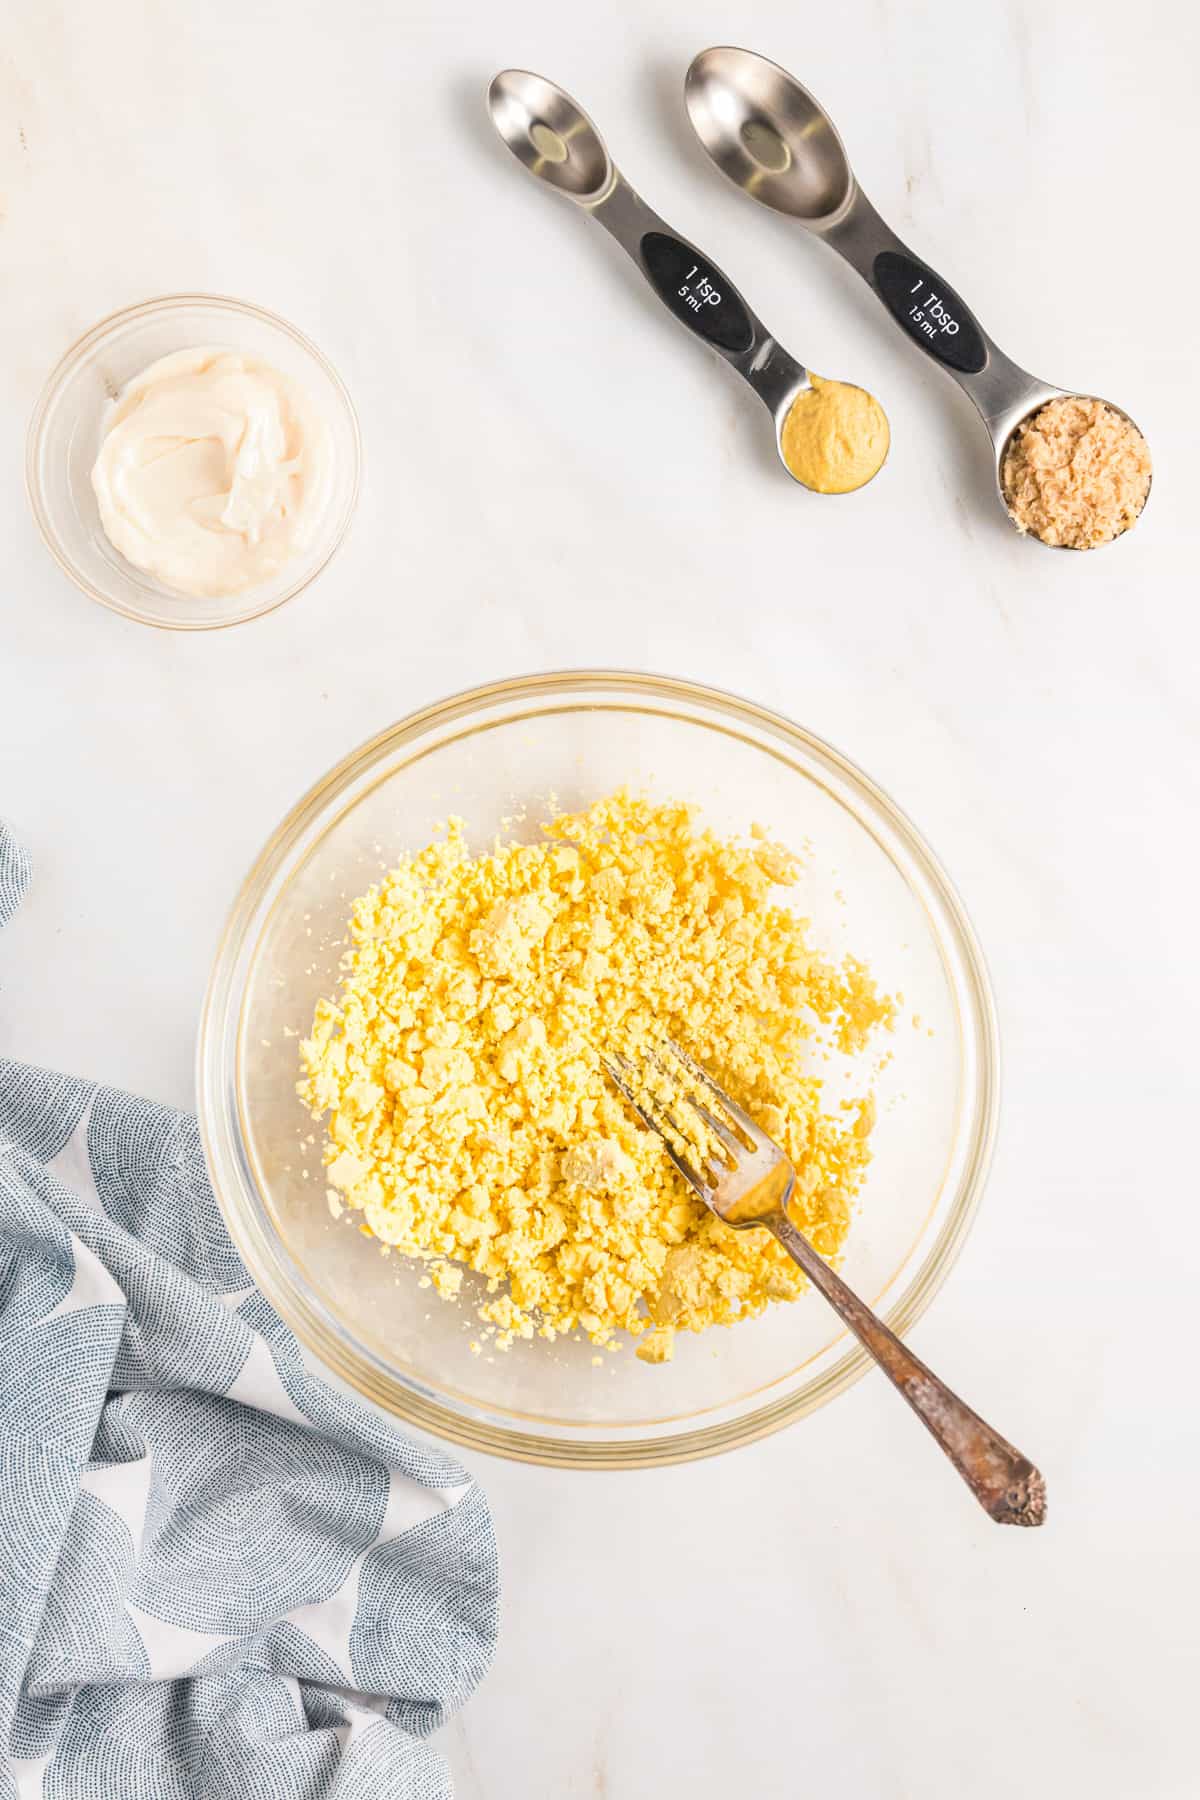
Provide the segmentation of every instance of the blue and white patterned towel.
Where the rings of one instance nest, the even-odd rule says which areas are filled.
[[[443,1759],[426,1741],[484,1674],[497,1631],[498,1573],[492,1525],[482,1494],[450,1457],[415,1444],[305,1373],[295,1340],[252,1286],[227,1234],[208,1182],[195,1121],[112,1089],[0,1060],[0,1754],[0,1797],[45,1795],[46,1800],[440,1800],[452,1792]],[[29,868],[0,824],[0,924],[19,901]]]

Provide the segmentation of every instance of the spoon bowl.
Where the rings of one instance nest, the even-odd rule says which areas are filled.
[[[1010,521],[1015,524],[1004,482],[1004,466],[1008,451],[1019,430],[1052,400],[1061,399],[1098,400],[1112,412],[1123,418],[1144,438],[1141,428],[1129,412],[1115,402],[1100,396],[1043,385],[1042,395],[1031,403],[1023,403],[1011,420],[1001,417],[991,423],[995,481],[1001,503]],[[1136,516],[1110,542],[1127,535],[1145,511],[1153,485],[1152,476]],[[1024,533],[1029,539],[1047,549],[1080,553],[1081,546],[1049,543],[1032,533]]]
[[[848,206],[854,194],[854,178],[845,148],[831,119],[808,90],[772,61],[742,49],[725,46],[707,49],[695,58],[686,75],[685,100],[693,128],[711,159],[729,179],[761,202],[812,227],[833,222]]]
[[[614,186],[615,170],[605,144],[589,118],[563,89],[532,72],[509,68],[497,74],[489,86],[487,102],[495,129],[519,161],[535,176],[584,207],[598,205]]]

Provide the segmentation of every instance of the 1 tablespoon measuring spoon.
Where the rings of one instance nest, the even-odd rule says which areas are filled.
[[[508,68],[495,76],[488,90],[488,109],[499,136],[528,171],[594,217],[629,255],[668,310],[695,335],[711,346],[749,385],[773,417],[777,453],[792,478],[807,486],[785,460],[782,439],[783,425],[798,395],[812,387],[809,373],[767,330],[723,272],[696,246],[676,233],[641,199],[616,168],[595,126],[573,99],[554,83],[529,71]]]
[[[685,79],[685,102],[694,131],[715,166],[752,198],[792,218],[836,249],[864,278],[907,337],[951,374],[971,399],[991,437],[997,492],[1011,522],[1001,480],[1005,448],[1018,425],[1049,401],[1078,393],[1049,385],[1020,368],[997,347],[956,292],[892,232],[858,186],[842,141],[829,115],[792,75],[762,56],[736,47],[713,47],[695,57]],[[1113,411],[1135,423],[1120,407],[1106,401]]]

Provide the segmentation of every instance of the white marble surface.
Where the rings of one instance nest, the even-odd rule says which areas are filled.
[[[224,906],[257,846],[296,795],[351,744],[424,701],[497,674],[595,662],[673,671],[743,691],[822,732],[890,787],[943,854],[977,922],[995,973],[1007,1060],[1002,1139],[986,1204],[961,1263],[914,1341],[1044,1464],[1054,1510],[1042,1534],[1000,1533],[979,1516],[879,1379],[783,1435],[726,1459],[660,1474],[589,1479],[480,1462],[498,1519],[505,1573],[504,1639],[491,1677],[447,1735],[462,1797],[839,1793],[853,1800],[991,1800],[1076,1793],[1167,1800],[1193,1793],[1199,1457],[1190,1334],[1196,1309],[1197,701],[1195,386],[1188,383],[1200,262],[1166,173],[1195,167],[1195,11],[1172,1],[1068,0],[975,7],[850,0],[824,12],[774,0],[596,8],[308,0],[98,5],[75,0],[10,13],[0,51],[0,529],[3,535],[0,804],[33,849],[37,884],[0,946],[0,1049],[190,1104],[197,1005]],[[223,634],[156,634],[89,605],[57,574],[36,537],[20,488],[24,425],[46,371],[78,332],[113,307],[184,287],[221,290],[274,306],[313,333],[342,369],[362,412],[368,477],[350,543],[314,589],[278,615]],[[984,442],[964,400],[904,342],[834,256],[725,188],[688,140],[679,87],[690,54],[732,34],[793,67],[829,105],[883,214],[958,285],[1010,353],[1058,382],[1098,388],[1127,404],[1151,437],[1158,471],[1151,512],[1131,540],[1092,557],[1049,555],[1011,535],[992,504]],[[753,400],[660,312],[599,234],[516,172],[484,122],[482,86],[506,62],[536,66],[577,92],[646,196],[725,265],[783,338],[818,368],[869,384],[890,408],[895,452],[882,480],[853,501],[808,500],[777,471]]]

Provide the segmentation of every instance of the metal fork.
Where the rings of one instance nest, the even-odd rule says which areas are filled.
[[[795,1183],[795,1169],[784,1152],[680,1046],[667,1040],[649,1053],[653,1070],[669,1084],[723,1148],[725,1159],[697,1155],[695,1168],[684,1151],[694,1140],[685,1123],[627,1056],[606,1051],[600,1058],[612,1082],[645,1124],[659,1135],[684,1180],[717,1217],[734,1229],[767,1228],[802,1269],[918,1415],[990,1517],[1001,1525],[1040,1526],[1046,1517],[1046,1485],[1038,1469],[944,1385],[851,1290],[793,1224],[786,1211]]]

